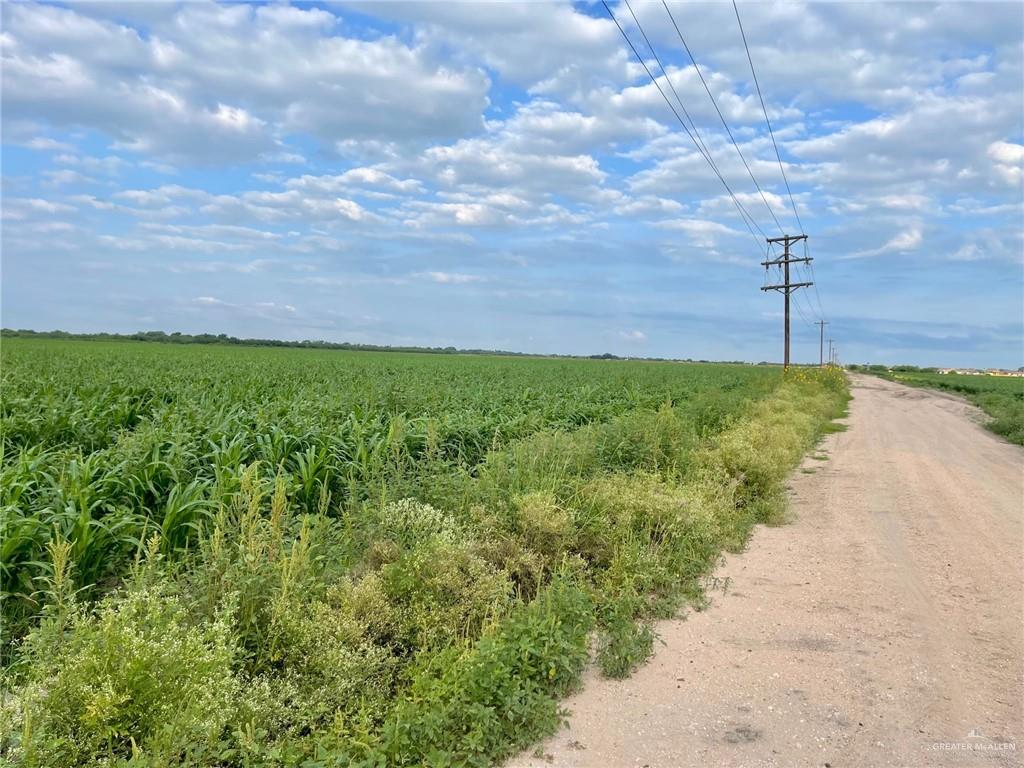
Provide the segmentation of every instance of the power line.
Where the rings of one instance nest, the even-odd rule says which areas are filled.
[[[630,4],[627,0],[623,0],[638,29],[662,72],[665,79],[683,112],[690,122],[690,126],[700,145],[703,149],[703,153],[707,158],[711,158],[711,153],[698,128],[694,120],[687,110],[672,81],[668,74],[666,69],[645,32]]]
[[[662,0],[663,5],[676,31],[678,36],[692,63],[727,133],[729,138],[755,186],[770,215],[779,229],[780,233],[784,232],[783,228],[767,199],[765,194],[753,173],[736,140],[716,100],[700,70],[690,49],[666,1]]]
[[[814,271],[813,260],[809,258],[809,252],[808,241],[804,240],[803,244],[804,248],[804,256],[807,260],[795,267],[799,273],[801,271],[804,273],[800,279],[807,281],[814,289],[814,301],[806,299],[807,307],[812,316],[814,316],[821,320],[825,318],[822,304],[817,286],[817,279]]]
[[[769,118],[756,74],[740,17],[736,0],[732,0],[732,2],[746,52],[752,75],[772,141],[785,185],[801,234],[804,230],[797,209],[793,195],[785,173],[783,164]]]
[[[701,155],[710,166],[729,194],[746,226],[760,246],[760,241],[755,233],[754,228],[764,237],[764,233],[753,218],[738,199],[709,155],[704,152],[701,146],[664,91],[658,83],[656,78],[617,19],[606,0],[602,0],[603,5],[624,39],[646,72],[658,91]]]
[[[795,280],[800,282],[802,286],[808,287],[813,285],[814,277],[808,272],[808,268],[812,266],[805,247],[804,259],[794,259],[790,260],[791,269],[795,271]],[[793,305],[803,321],[810,326],[815,324],[808,319],[808,315],[804,313],[804,306],[811,317],[821,318],[821,314],[815,310],[813,303],[805,297],[803,307],[800,302],[800,292],[794,292]],[[782,280],[783,260],[777,258],[772,262],[780,272],[779,279]],[[774,245],[769,241],[772,246],[774,253]],[[779,241],[785,241],[781,237]]]
[[[804,305],[801,305],[802,292],[798,291],[793,291],[793,305],[802,321],[809,327],[815,324],[809,317],[818,317],[813,305],[807,297],[803,296]],[[813,285],[812,279],[807,272],[807,267],[810,266],[810,262],[794,261],[791,267],[796,270],[796,280],[801,282],[806,285]],[[781,265],[779,268],[781,273],[782,268]]]
[[[798,273],[798,278],[807,282],[816,289],[812,262],[808,259],[807,261],[794,265]],[[810,298],[804,297],[807,309],[811,316],[819,319],[824,319],[821,310],[819,300],[817,311],[815,308],[815,304]],[[805,242],[804,258],[809,257],[809,252],[806,247],[806,239]]]
[[[784,166],[771,123],[752,59],[736,0],[732,0],[735,14],[753,79],[779,166],[780,170],[796,221],[802,234],[804,231],[792,191],[785,172]],[[809,257],[809,249],[808,240],[804,239],[804,258],[803,267],[807,275],[805,279],[814,289],[815,301],[817,305],[817,316],[822,322],[825,316],[812,261]],[[813,304],[811,310],[813,315]]]
[[[816,322],[809,319],[809,317],[820,317],[810,300],[804,297],[805,304],[801,304],[801,292],[793,290],[792,295],[793,306],[802,321],[809,327],[815,326]],[[791,269],[796,270],[795,279],[804,287],[813,285],[813,277],[807,274],[807,267],[811,266],[809,261],[797,260],[790,260]],[[784,275],[782,262],[790,257],[774,255],[776,243],[768,241],[773,255],[768,263],[778,269],[778,282],[790,282]],[[803,256],[807,257],[806,251]]]
[[[757,239],[753,229],[760,233],[763,238],[767,236],[753,217],[736,196],[715,163],[694,122],[685,107],[654,48],[628,3],[626,4],[638,28],[662,71],[667,83],[672,90],[683,112],[689,120],[692,127],[692,132],[672,104],[643,59],[606,2],[602,0],[603,4],[613,21],[643,67],[653,83],[702,156],[712,169],[727,191],[751,234]]]
[[[809,269],[812,281],[813,281],[814,292],[819,312],[820,319],[824,319],[825,315],[817,286],[817,282],[812,261],[805,262]],[[809,247],[806,239],[804,242],[804,255],[809,257]]]
[[[630,4],[628,0],[623,0],[675,98],[690,124],[682,117],[614,13],[606,0],[602,0],[602,4],[624,40],[691,141],[725,188],[746,226],[756,240],[755,228],[764,236],[764,232],[739,200],[718,168],[695,123],[686,108],[663,64]],[[783,232],[782,237],[772,238],[765,237],[771,257],[766,256],[764,267],[779,266],[783,273],[781,283],[762,287],[762,291],[774,290],[784,293],[784,365],[788,367],[790,360],[790,295],[799,289],[813,284],[811,280],[790,281],[790,264],[809,263],[810,257],[806,255],[802,258],[792,256],[790,246],[799,241],[808,239],[806,234],[791,236]],[[718,113],[735,148],[776,224],[782,229],[781,225],[743,155],[692,55],[666,3],[666,9]],[[809,326],[814,325],[808,320],[797,298],[793,305],[803,321]],[[784,247],[782,257],[774,256],[774,245],[782,243]]]
[[[801,307],[800,300],[801,292],[795,292],[794,295],[796,300],[794,305],[803,322],[809,327],[813,326],[815,322],[809,319],[808,314],[805,314]],[[807,302],[807,311],[811,317],[817,316],[812,305],[805,298],[804,301]],[[806,282],[810,282],[805,275],[804,280]]]
[[[709,148],[703,138],[695,121],[686,108],[662,62],[628,0],[623,1],[644,40],[685,117],[689,120],[689,127],[692,131],[691,137],[697,146],[698,150],[723,182],[724,178],[720,173]],[[767,236],[744,206],[734,197],[734,201],[757,230],[763,238]]]

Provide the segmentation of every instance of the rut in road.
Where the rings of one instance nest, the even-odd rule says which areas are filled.
[[[829,436],[821,446],[828,459],[807,458],[791,482],[791,523],[778,528],[758,527],[745,553],[725,557],[715,580],[726,587],[712,594],[710,609],[658,625],[663,644],[649,663],[623,682],[588,674],[581,692],[568,700],[569,728],[509,764],[516,766],[896,766],[1003,766],[1024,764],[1024,565],[1024,451],[983,430],[976,410],[952,396],[864,376],[854,376],[848,431]]]

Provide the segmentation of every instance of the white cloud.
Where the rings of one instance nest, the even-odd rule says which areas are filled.
[[[383,191],[390,195],[403,195],[417,193],[423,191],[423,183],[416,179],[401,179],[375,168],[365,167],[356,167],[337,175],[305,175],[287,180],[286,186],[291,189],[295,189],[314,194],[330,194],[342,191],[354,192],[359,190],[365,195],[369,189],[374,193]]]
[[[625,341],[635,343],[642,343],[647,341],[647,336],[643,331],[633,329],[635,330],[621,331],[618,334],[619,338]]]
[[[367,217],[367,212],[357,203],[353,201],[340,198],[336,198],[331,205],[339,214],[348,219],[354,221],[360,221]]]
[[[95,179],[89,177],[74,170],[66,169],[58,170],[44,171],[42,175],[47,180],[47,184],[53,186],[60,186],[80,184],[88,184],[95,183]]]
[[[75,147],[68,143],[59,141],[46,137],[34,137],[22,145],[31,149],[43,151],[49,151],[70,152],[75,150]]]
[[[983,254],[978,244],[973,243],[966,243],[957,250],[950,258],[955,261],[976,261],[983,258]]]
[[[224,300],[213,296],[203,295],[192,299],[185,304],[194,312],[208,312],[248,319],[273,320],[289,319],[299,314],[297,307],[289,303],[270,301],[242,302],[235,302]]]
[[[138,205],[151,206],[161,206],[169,204],[173,200],[183,199],[204,200],[209,198],[210,194],[203,190],[193,189],[177,185],[165,185],[160,187],[148,190],[130,189],[117,192],[112,196],[118,199],[122,199]]]
[[[638,217],[645,216],[657,216],[677,215],[685,210],[685,206],[677,201],[652,195],[633,198],[625,198],[614,207],[615,213],[624,216]]]
[[[698,247],[711,247],[717,244],[720,236],[738,236],[744,233],[711,220],[691,218],[687,219],[670,219],[657,223],[658,228],[681,231],[687,235],[691,244]]]
[[[454,284],[458,285],[472,283],[483,282],[484,278],[478,275],[437,271],[429,271],[421,274],[421,276],[433,282],[443,284]]]
[[[904,254],[919,248],[923,241],[923,234],[919,225],[914,225],[898,233],[881,246],[877,248],[858,251],[847,255],[843,258],[848,259],[870,257],[889,254]]]
[[[63,165],[73,166],[93,172],[97,172],[109,175],[115,175],[129,165],[123,158],[111,155],[103,157],[99,157],[86,154],[63,153],[53,157],[53,162]]]
[[[599,99],[591,105],[592,113],[564,110],[559,103],[543,99],[536,99],[518,107],[514,115],[505,122],[494,122],[490,126],[495,137],[510,150],[528,153],[550,153],[562,155],[581,154],[624,142],[652,139],[665,134],[667,129],[648,114],[624,115],[606,107]]]
[[[202,306],[223,306],[226,304],[219,299],[209,296],[201,296],[193,299],[192,303]]]
[[[433,5],[413,3],[367,3],[354,6],[379,16],[416,24],[419,35],[432,47],[454,46],[496,71],[513,83],[541,94],[569,94],[585,89],[596,80],[623,80],[630,70],[628,56],[619,43],[618,32],[609,19],[579,12],[567,2],[521,3],[449,3]]]
[[[995,162],[995,170],[1001,178],[1009,184],[1019,186],[1022,180],[1022,166],[1024,166],[1024,145],[1003,141],[998,141],[990,144],[987,150],[987,154]]]
[[[342,138],[420,142],[453,137],[482,124],[481,114],[487,103],[488,79],[478,68],[442,66],[425,47],[410,46],[391,36],[368,40],[340,36],[336,16],[319,9],[253,7],[245,5],[184,4],[169,17],[156,18],[144,36],[134,28],[87,16],[77,5],[67,8],[26,3],[5,7],[4,84],[4,116],[43,121],[54,127],[82,126],[104,133],[123,149],[178,163],[218,164],[249,161],[264,155],[282,162],[273,134],[281,132],[304,133],[329,143]]]
[[[4,202],[4,213],[16,216],[23,212],[50,214],[62,214],[74,212],[76,208],[68,204],[39,198],[7,198]]]

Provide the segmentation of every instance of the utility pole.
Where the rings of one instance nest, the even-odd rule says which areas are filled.
[[[790,283],[790,263],[807,262],[813,261],[810,257],[793,258],[790,249],[791,244],[808,238],[806,234],[795,236],[784,235],[777,238],[767,238],[767,244],[782,243],[785,249],[781,258],[762,262],[767,274],[768,267],[782,265],[784,280],[781,284],[762,286],[761,291],[776,290],[784,294],[784,368],[788,369],[790,362],[790,294],[798,288],[812,286],[812,282]]]
[[[827,321],[821,320],[816,322],[820,327],[819,352],[819,367],[824,367],[823,346],[824,337],[823,334],[825,325],[829,324]]]
[[[833,352],[833,340],[831,337],[828,341],[829,345],[829,357],[830,365],[832,364],[834,359]]]

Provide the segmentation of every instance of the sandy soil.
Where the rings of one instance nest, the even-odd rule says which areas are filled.
[[[792,523],[778,528],[758,528],[744,554],[728,556],[717,571],[710,609],[658,625],[663,643],[650,662],[625,681],[609,681],[589,672],[581,692],[568,700],[569,728],[510,763],[515,766],[947,766],[1024,766],[1024,451],[983,430],[974,408],[952,396],[855,375],[848,431],[829,436],[820,447],[824,460],[808,457],[791,480]]]

